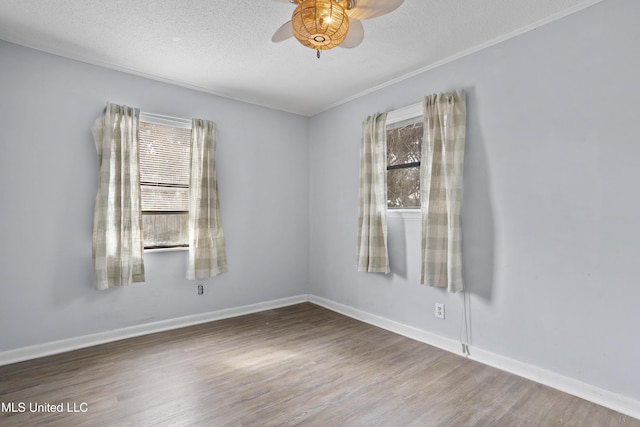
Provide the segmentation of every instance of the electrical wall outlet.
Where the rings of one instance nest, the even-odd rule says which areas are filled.
[[[197,294],[199,295],[203,295],[204,291],[204,288],[202,284],[199,284],[197,287]]]
[[[445,319],[445,308],[444,304],[440,303],[436,303],[435,306],[435,316],[436,318]]]

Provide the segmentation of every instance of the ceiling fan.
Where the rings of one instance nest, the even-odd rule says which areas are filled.
[[[317,51],[317,57],[320,58],[320,51],[330,49],[337,46],[345,48],[352,48],[357,46],[362,42],[364,35],[364,30],[361,20],[375,18],[389,13],[398,8],[405,0],[273,0],[277,2],[297,4],[291,19],[282,25],[272,36],[272,42],[281,42],[293,36],[303,45]]]

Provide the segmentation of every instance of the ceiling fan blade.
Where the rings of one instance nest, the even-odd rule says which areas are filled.
[[[349,19],[349,27],[347,35],[345,40],[338,46],[344,48],[353,48],[359,45],[363,41],[364,35],[364,28],[361,21],[356,19]]]
[[[273,34],[272,38],[272,42],[276,43],[284,41],[293,36],[293,31],[291,21],[287,21]]]
[[[369,19],[378,17],[389,13],[395,10],[402,4],[404,0],[352,0],[354,6],[346,12],[349,18],[358,19]]]

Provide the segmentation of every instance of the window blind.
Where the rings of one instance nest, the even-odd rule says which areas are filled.
[[[144,248],[178,247],[188,245],[189,186],[191,154],[191,122],[189,121],[145,114],[141,113],[139,125],[139,145],[140,167],[141,199]]]

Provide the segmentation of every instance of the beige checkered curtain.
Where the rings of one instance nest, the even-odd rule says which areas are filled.
[[[91,129],[94,137],[99,160],[99,180],[94,212],[93,245],[93,259],[95,283],[98,289],[128,285],[134,282],[142,282],[146,279],[144,274],[143,243],[141,229],[140,184],[138,146],[138,118],[134,108],[108,103],[102,115],[96,120]]]
[[[427,96],[424,101],[424,133],[421,156],[421,211],[422,221],[421,284],[447,288],[451,293],[463,290],[462,258],[461,249],[461,210],[464,154],[466,127],[466,111],[464,91],[457,91],[449,93]]]
[[[389,273],[389,266],[387,244],[387,194],[386,171],[386,113],[381,113],[369,117],[363,122],[361,148],[359,200],[358,231],[357,262],[359,272],[374,272]]]
[[[206,120],[192,119],[192,154],[190,184],[189,231],[189,257],[187,275],[187,279],[202,279],[212,277],[227,271],[227,262],[224,236],[219,203],[215,162],[216,156],[216,128],[215,123]]]

